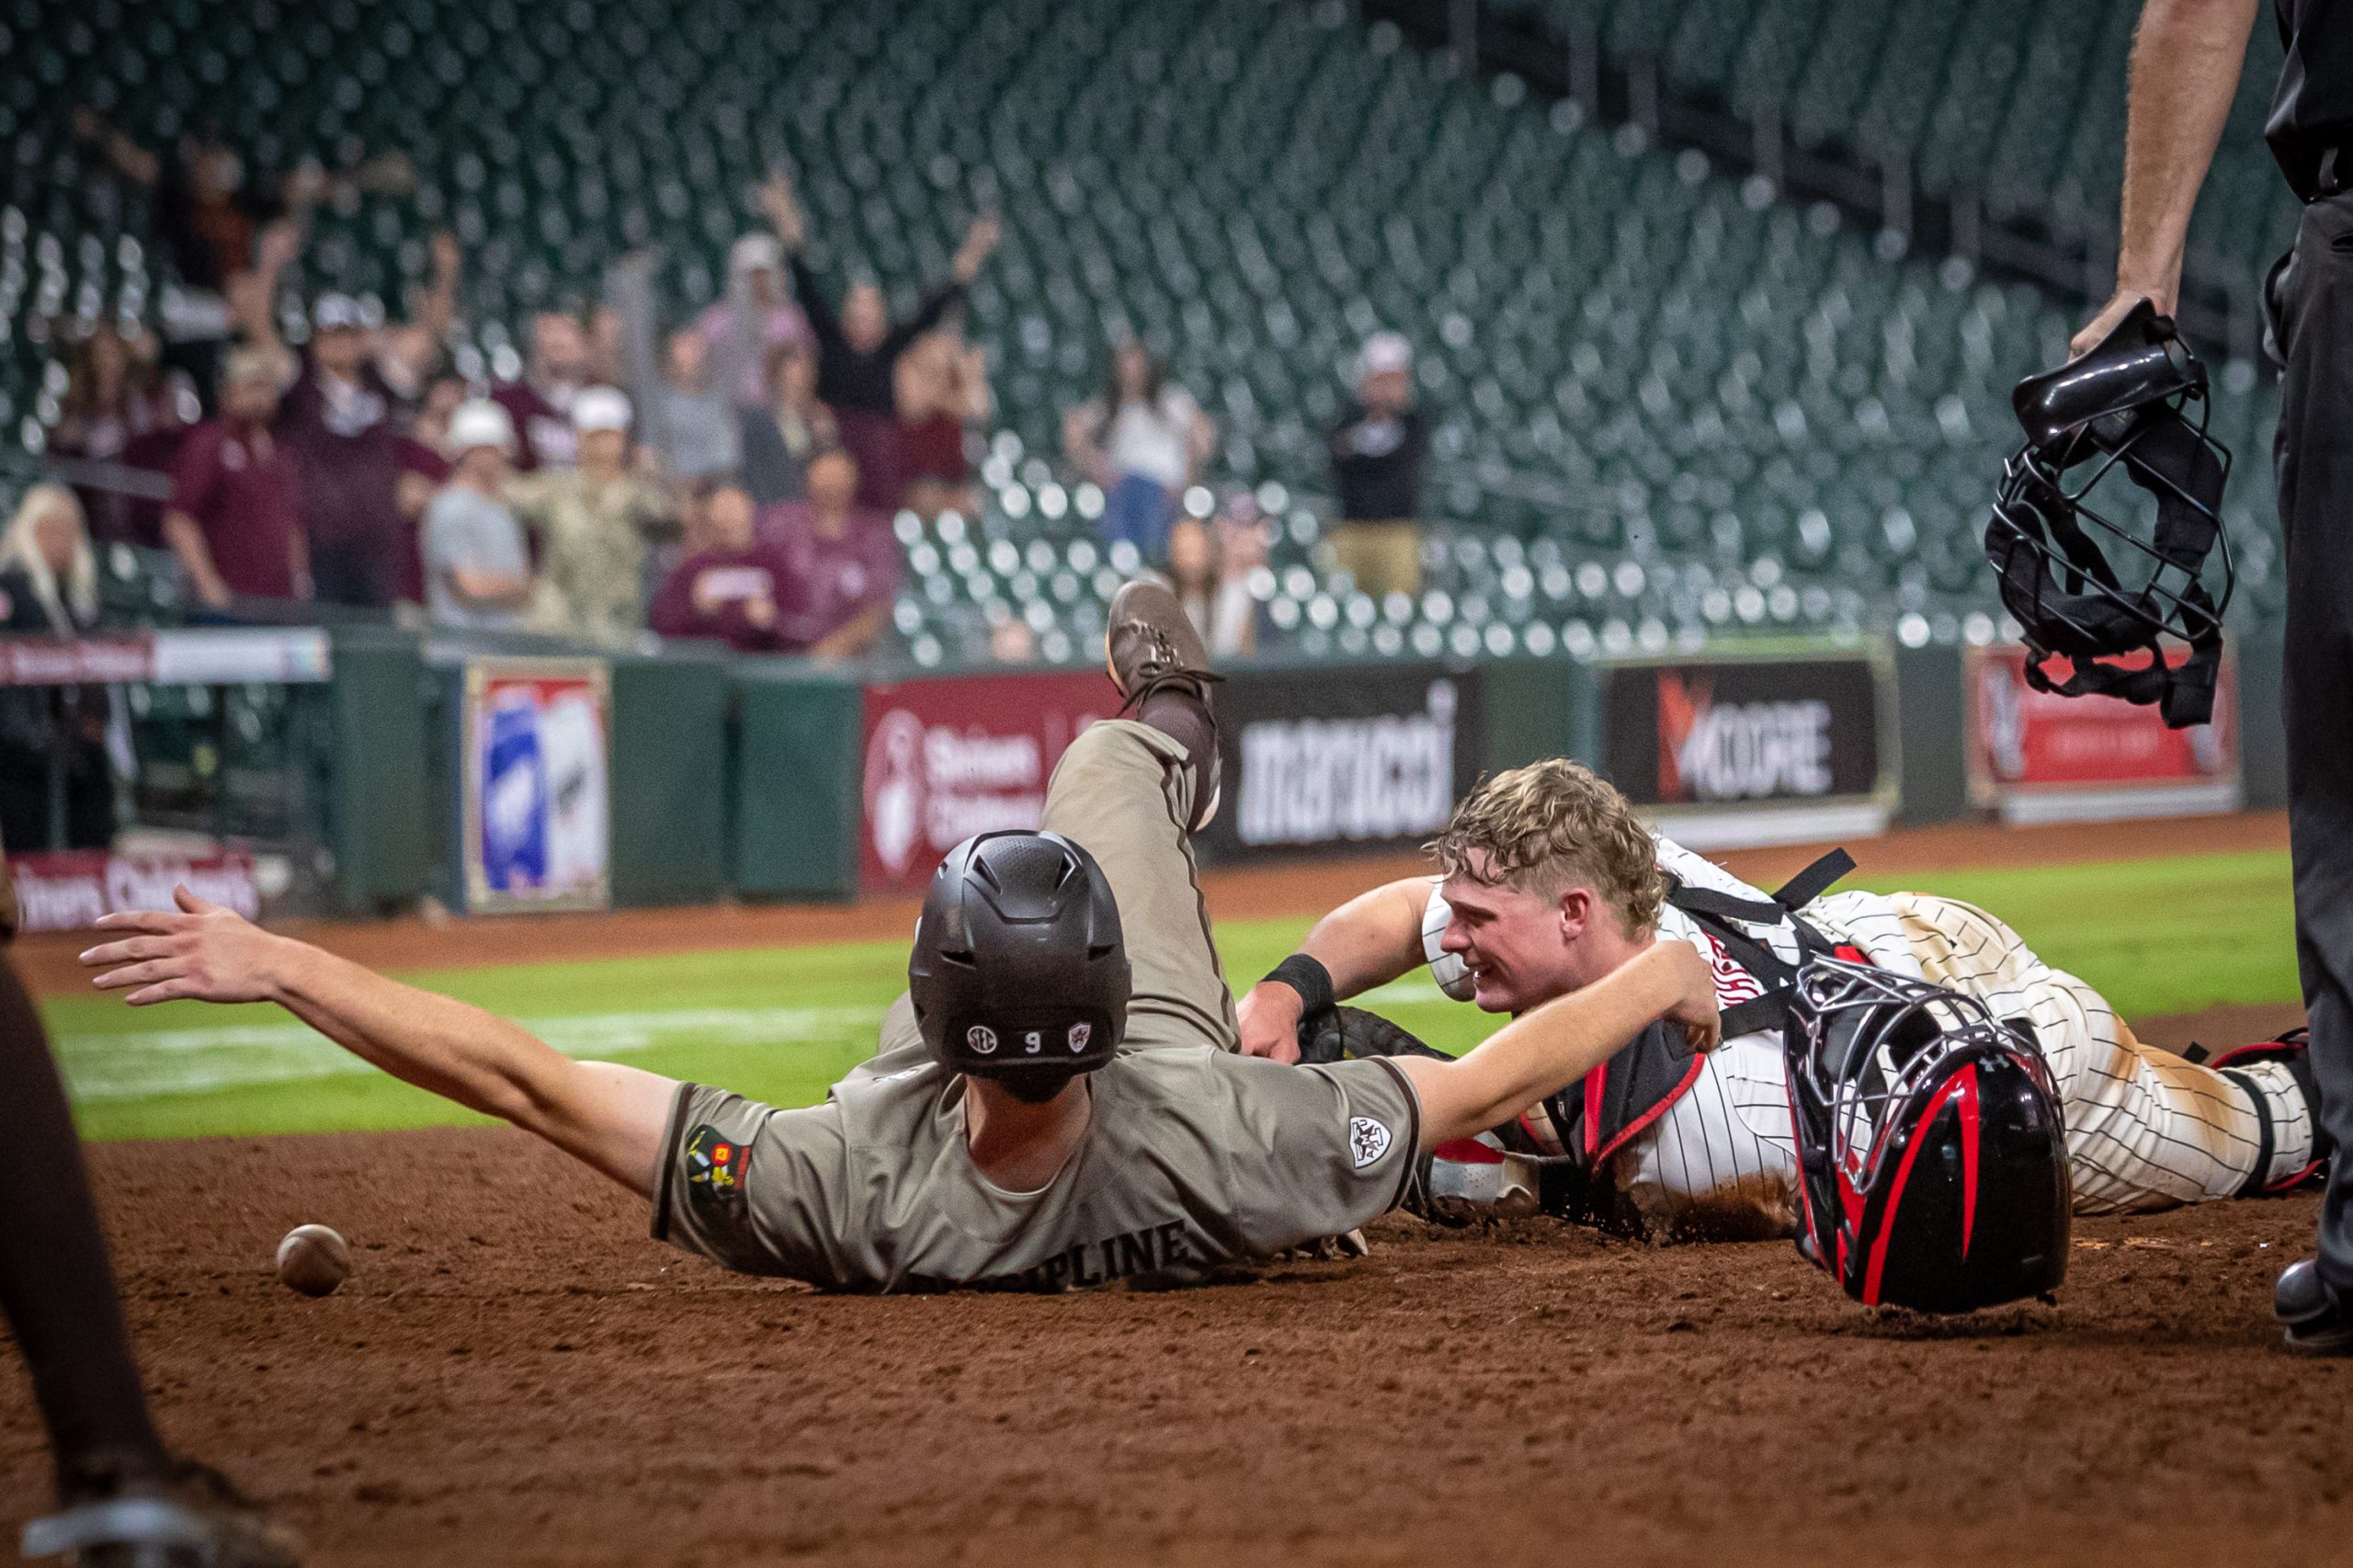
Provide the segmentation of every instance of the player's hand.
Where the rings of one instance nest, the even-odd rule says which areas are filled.
[[[2160,313],[2171,314],[2171,300],[2158,291],[2136,286],[2120,285],[2108,302],[2070,341],[2070,359],[2081,357],[2097,345],[2132,308],[2145,299],[2154,304]]]
[[[135,1006],[184,998],[222,1003],[270,1000],[275,994],[275,960],[283,942],[233,912],[200,899],[182,884],[174,891],[178,912],[124,912],[102,915],[95,924],[119,938],[84,951],[79,958],[84,966],[107,971],[93,978],[99,990],[129,990],[125,1001]]]
[[[1677,1000],[1662,1016],[1666,1021],[1680,1027],[1694,1052],[1712,1051],[1721,1041],[1721,1017],[1713,967],[1691,944],[1678,940],[1661,941],[1652,951],[1663,954],[1677,993]]]
[[[1237,1008],[1241,1054],[1296,1064],[1300,1056],[1297,1030],[1304,1005],[1297,991],[1283,983],[1262,981],[1243,997]]]

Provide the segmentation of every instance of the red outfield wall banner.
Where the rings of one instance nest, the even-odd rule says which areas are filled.
[[[999,828],[1036,828],[1051,769],[1080,729],[1116,711],[1118,697],[1098,671],[964,676],[869,687],[864,693],[863,807],[860,848],[861,883],[868,892],[920,892],[947,850],[972,834]]]
[[[1968,755],[1972,803],[1999,811],[2006,820],[2022,823],[2167,815],[2234,810],[2242,803],[2235,665],[2226,655],[2221,669],[2212,722],[2188,730],[2168,729],[2154,708],[2097,696],[2067,698],[2035,690],[2026,683],[2026,650],[2014,644],[1970,649],[1966,667]]]
[[[255,920],[260,915],[260,894],[253,857],[240,852],[192,857],[174,855],[118,856],[106,851],[66,851],[8,855],[7,863],[15,881],[23,930],[71,930],[92,925],[100,915],[120,911],[167,911],[174,908],[173,889],[183,883],[200,897]]]

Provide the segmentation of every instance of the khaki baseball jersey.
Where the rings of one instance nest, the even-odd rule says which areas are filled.
[[[781,1111],[708,1085],[683,1085],[672,1112],[653,1222],[654,1236],[740,1271],[790,1276],[831,1288],[875,1292],[982,1284],[1048,1290],[1124,1280],[1180,1282],[1222,1262],[1267,1255],[1354,1229],[1397,1203],[1415,1163],[1420,1108],[1408,1081],[1391,1062],[1377,1059],[1302,1068],[1239,1056],[1205,1043],[1127,1050],[1086,1080],[1094,1100],[1088,1131],[1063,1171],[1042,1190],[1016,1194],[994,1185],[972,1165],[966,1143],[962,1079],[924,1052],[904,998],[885,1023],[882,1051],[837,1084],[823,1106]]]

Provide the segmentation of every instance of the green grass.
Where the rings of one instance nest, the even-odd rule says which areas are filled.
[[[413,972],[401,977],[523,1020],[573,1054],[619,1058],[663,1074],[718,1083],[776,1104],[808,1104],[872,1048],[876,1022],[903,985],[904,944],[892,942]],[[1885,892],[1902,885],[1975,902],[2010,922],[2047,960],[2098,986],[2127,1017],[2193,1010],[2217,1002],[2285,1002],[2297,996],[2287,856],[2255,852],[1856,881]],[[44,1005],[87,1137],[108,1139],[377,1129],[465,1122],[469,1114],[371,1071],[273,1008],[175,1004],[135,1012],[97,995]],[[1375,995],[1381,1008],[1433,1043],[1457,1050],[1477,1042],[1495,1021],[1443,998],[1418,974]],[[1228,974],[1245,986],[1290,949],[1310,923],[1305,919],[1235,923],[1219,933]]]

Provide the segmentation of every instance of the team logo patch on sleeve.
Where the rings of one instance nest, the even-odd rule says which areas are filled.
[[[1354,1168],[1362,1170],[1379,1162],[1389,1150],[1392,1136],[1388,1125],[1368,1117],[1355,1117],[1349,1123],[1349,1144]]]
[[[711,1197],[740,1198],[744,1193],[751,1151],[747,1145],[731,1139],[711,1124],[699,1124],[692,1131],[686,1148],[687,1178],[690,1187]]]

